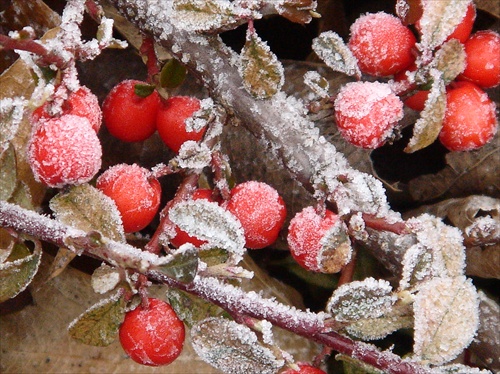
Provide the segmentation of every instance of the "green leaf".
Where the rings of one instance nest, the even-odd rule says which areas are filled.
[[[251,95],[259,99],[265,99],[273,96],[280,90],[284,82],[284,70],[281,64],[265,42],[261,40],[257,34],[248,29],[245,44],[241,52],[241,57],[240,74],[243,79],[243,86]]]
[[[200,260],[207,264],[207,266],[212,266],[224,263],[229,259],[229,255],[227,251],[221,248],[209,248],[211,249],[201,250],[198,253]]]
[[[183,283],[188,283],[192,281],[196,275],[198,268],[198,252],[197,248],[189,244],[187,244],[171,255],[173,259],[166,264],[157,268],[162,273]]]
[[[175,88],[181,85],[185,78],[187,73],[185,66],[181,64],[177,59],[172,58],[164,65],[161,71],[160,78],[160,86],[166,88]]]
[[[475,288],[470,281],[463,276],[451,278],[435,278],[421,285],[415,298],[414,307],[415,322],[414,331],[414,352],[417,357],[432,364],[441,365],[455,358],[470,344],[476,333],[479,323],[479,299]]]
[[[15,189],[10,197],[9,202],[20,206],[26,209],[34,210],[33,202],[31,194],[29,188],[26,183],[22,181],[18,181]]]
[[[155,87],[154,85],[146,84],[136,84],[134,87],[134,93],[138,96],[142,98],[146,98],[147,97],[153,93],[155,89]]]
[[[0,265],[0,303],[14,297],[25,289],[30,284],[38,269],[41,259],[41,251],[38,245],[32,255],[25,245],[20,243],[16,243],[6,262]],[[22,258],[14,259],[18,256],[19,252],[26,254]]]
[[[361,74],[356,57],[352,53],[343,40],[339,35],[332,31],[322,32],[317,38],[313,39],[312,48],[317,55],[333,70],[352,76],[360,77]]]
[[[258,341],[256,334],[249,328],[232,321],[221,318],[208,318],[195,325],[191,330],[192,346],[201,359],[225,373],[258,373],[267,374],[276,373],[284,364],[283,360],[278,360],[270,349],[262,346]]]
[[[23,99],[17,98],[13,99],[9,98],[0,99],[0,155],[7,149],[10,147],[10,141],[14,138],[18,131],[23,117],[23,112],[26,104]],[[6,80],[5,84],[8,85],[10,82]]]
[[[174,288],[168,288],[166,295],[170,304],[174,309],[179,318],[190,328],[205,318],[210,317],[229,316],[223,309],[212,303],[206,301],[200,298]]]
[[[50,202],[50,207],[59,221],[71,226],[87,232],[96,231],[107,237],[116,241],[124,242],[125,238],[120,215],[113,201],[97,189],[87,184],[72,187],[68,192],[62,192],[56,195]]]
[[[435,58],[432,64],[438,70],[442,73],[444,84],[447,85],[453,81],[458,75],[464,71],[466,64],[466,55],[464,45],[456,39],[451,39],[451,40],[443,44],[440,49],[436,53]]]
[[[0,149],[0,200],[9,200],[16,188],[18,182],[17,179],[17,168],[16,155],[14,147],[9,143],[8,143],[5,150],[2,152]]]
[[[335,359],[343,362],[344,374],[384,374],[383,372],[368,364],[362,361],[347,355],[339,354],[335,356]]]
[[[423,12],[420,21],[421,39],[421,43],[425,49],[431,50],[441,45],[463,19],[465,17],[470,0],[441,0],[439,1],[426,1],[422,3],[423,7]]]
[[[101,301],[90,308],[69,325],[68,330],[71,337],[85,344],[95,346],[107,346],[112,343],[116,338],[120,324],[123,322],[125,314],[125,302],[121,291],[110,298]]]
[[[441,130],[446,108],[446,100],[445,83],[440,74],[435,74],[434,80],[431,87],[424,109],[421,113],[421,117],[417,121],[414,126],[413,135],[404,151],[408,153],[412,153],[428,146],[436,140]]]

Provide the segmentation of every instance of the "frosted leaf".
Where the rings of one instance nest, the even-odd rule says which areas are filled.
[[[424,49],[431,50],[442,44],[464,18],[471,0],[442,0],[438,1],[432,0],[424,0],[422,3],[423,13],[420,19],[421,43]]]
[[[51,199],[50,203],[50,207],[58,220],[68,225],[82,230],[87,232],[96,231],[107,237],[116,241],[125,242],[125,237],[120,214],[115,204],[112,199],[105,195],[99,190],[87,184],[74,186],[66,192],[61,192]]]
[[[88,309],[76,319],[69,324],[68,331],[70,336],[82,343],[94,346],[107,346],[112,343],[116,338],[120,324],[122,323],[125,316],[125,304],[121,290],[110,298],[102,300]]]
[[[349,324],[346,328],[348,334],[358,339],[365,340],[376,340],[384,338],[388,335],[400,329],[413,327],[413,316],[387,315],[389,316],[382,316],[378,318],[362,319]]]
[[[451,278],[434,278],[424,283],[419,287],[419,291],[415,297],[414,306],[415,323],[414,330],[414,355],[420,360],[437,365],[445,363],[457,357],[472,341],[476,333],[479,323],[479,300],[476,290],[469,279],[462,276]]]
[[[259,15],[247,9],[236,6],[231,2],[226,0],[173,0],[173,6],[172,21],[181,29],[192,32],[214,32],[221,31],[226,28],[230,28],[238,23],[242,19],[259,18]]]
[[[17,170],[17,164],[16,153],[14,148],[11,143],[7,143],[7,148],[4,150],[0,150],[0,200],[6,201],[10,199],[15,190],[18,183]]]
[[[168,256],[168,262],[158,267],[159,271],[164,274],[183,283],[188,283],[192,281],[196,275],[198,268],[198,251],[196,247],[189,243],[184,244],[177,250]]]
[[[447,85],[453,81],[458,75],[464,71],[466,64],[466,55],[464,45],[456,39],[451,39],[443,44],[436,53],[435,58],[430,66],[432,66],[442,73],[442,79],[444,80],[444,84]]]
[[[433,251],[424,247],[424,246],[418,244],[410,247],[405,253],[402,262],[403,268],[399,286],[399,290],[407,289],[415,285],[431,278],[435,275],[440,275],[434,273],[439,272],[440,269],[434,269],[433,264]]]
[[[413,135],[404,151],[408,153],[414,152],[424,148],[433,143],[437,138],[441,130],[446,108],[446,100],[445,83],[440,72],[436,71],[431,71],[433,82],[426,101],[425,106],[421,113],[421,117],[416,121],[413,131]]]
[[[279,92],[284,83],[284,71],[283,67],[269,47],[256,33],[249,28],[247,31],[245,44],[241,52],[241,63],[239,67],[239,72],[243,80],[243,86],[250,94],[259,99],[269,98]]]
[[[433,374],[491,374],[492,372],[488,370],[484,369],[480,369],[476,367],[471,367],[461,364],[453,364],[449,365],[441,366],[438,367],[430,368],[430,373]]]
[[[216,247],[224,249],[230,254],[231,258],[230,262],[235,264],[241,260],[244,253],[245,237],[240,222],[230,213],[216,203],[202,199],[183,201],[176,204],[169,210],[169,217],[172,222],[189,235],[208,242],[202,247]]]
[[[225,373],[229,374],[252,373],[267,373],[271,374],[275,373],[283,366],[284,362],[276,358],[270,349],[263,347],[258,341],[257,335],[249,328],[233,321],[220,318],[208,318],[194,326],[191,330],[192,346],[201,359]]]
[[[91,284],[93,289],[95,293],[103,294],[114,289],[120,281],[120,274],[118,270],[104,263],[93,272],[91,279]]]
[[[189,140],[184,142],[179,150],[179,154],[175,159],[178,163],[179,167],[189,169],[202,169],[205,167],[210,165],[212,157],[211,151],[206,144],[197,142],[192,140]]]
[[[333,70],[352,76],[360,77],[361,74],[356,57],[352,53],[343,40],[339,35],[332,31],[322,32],[317,38],[313,39],[312,48],[317,55]]]
[[[342,322],[356,321],[362,319],[379,317],[390,311],[397,299],[392,293],[392,288],[388,281],[371,278],[367,278],[362,281],[354,281],[341,286],[336,289],[327,304],[326,310],[334,316],[335,320]]]
[[[337,220],[333,226],[325,234],[320,241],[321,248],[317,257],[317,263],[322,272],[327,273],[336,273],[342,270],[343,267],[351,261],[352,249],[351,242],[347,233],[347,229],[343,221]]]
[[[30,284],[38,270],[41,260],[42,253],[39,244],[35,248],[34,253],[31,254],[25,245],[21,243],[16,243],[13,248],[11,254],[15,252],[26,253],[28,254],[17,260],[0,263],[0,303],[14,297],[24,290]]]
[[[304,76],[304,82],[315,94],[321,98],[327,98],[330,96],[329,91],[329,82],[316,71],[307,71]]]
[[[5,98],[0,100],[0,156],[8,147],[10,142],[16,134],[23,117],[24,110],[27,103],[23,98]]]

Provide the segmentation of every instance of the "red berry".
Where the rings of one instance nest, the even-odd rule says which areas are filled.
[[[36,180],[40,181],[50,187],[62,187],[68,184],[81,184],[90,181],[101,167],[102,148],[99,140],[88,119],[84,117],[68,114],[58,117],[51,118],[34,123],[34,131],[30,140],[28,150],[29,161]]]
[[[354,145],[365,148],[376,148],[380,146],[391,136],[394,127],[397,122],[403,118],[403,104],[399,97],[395,95],[387,84],[376,82],[352,82],[343,86],[338,95],[334,103],[335,113],[335,118],[340,132],[345,139]]]
[[[177,234],[170,240],[171,244],[178,248],[182,245],[186,243],[190,243],[196,247],[200,247],[203,244],[207,242],[205,241],[189,235],[178,227],[176,225],[175,229]],[[212,197],[212,190],[208,189],[198,189],[193,193],[192,198],[194,200],[201,199],[205,199],[209,201],[214,201]]]
[[[125,352],[137,363],[150,366],[154,366],[167,365],[171,363],[181,354],[185,337],[185,328],[183,323],[169,304],[159,299],[149,298],[147,309],[140,305],[135,309],[126,313],[125,318],[119,330],[119,340]]]
[[[62,111],[61,115],[66,114],[71,114],[87,118],[95,132],[99,131],[102,121],[102,114],[97,97],[85,86],[81,86],[78,90],[70,93],[62,105]],[[43,105],[35,110],[32,115],[32,122],[37,122],[43,119],[48,119],[54,116],[50,114],[52,102],[48,101]]]
[[[425,108],[425,103],[428,97],[430,91],[428,90],[420,90],[415,93],[404,100],[404,104],[408,106],[410,108],[417,111],[421,111]]]
[[[464,45],[466,56],[466,65],[465,69],[458,79],[470,81],[483,88],[489,88],[494,87],[500,84],[500,35],[493,31],[489,30],[487,31],[480,31],[471,36]]]
[[[401,21],[396,17],[383,12],[378,12],[364,15],[360,17],[351,25],[350,32],[351,33],[348,45],[353,54],[357,58],[360,69],[364,73],[376,76],[387,76],[392,75],[408,67],[415,59],[412,50],[416,43],[416,39],[410,29],[403,25]]]
[[[205,133],[206,128],[196,131],[187,131],[185,121],[193,115],[193,113],[200,109],[200,102],[197,98],[185,96],[175,96],[168,99],[160,105],[157,116],[157,126],[158,132],[164,143],[172,150],[177,153],[186,140],[200,141]]]
[[[231,190],[231,194],[226,208],[240,221],[244,231],[246,242],[246,247],[253,249],[260,249],[268,246],[275,242],[286,217],[286,208],[283,200],[274,188],[265,183],[254,181],[247,181],[236,186]]]
[[[299,363],[297,364],[299,368],[298,370],[294,370],[293,368],[289,368],[282,372],[281,374],[327,374],[322,370],[320,369],[305,363]]]
[[[138,96],[135,92],[136,85],[146,85],[147,83],[135,80],[125,80],[118,84],[110,91],[103,104],[103,116],[104,122],[110,134],[119,139],[126,142],[136,142],[145,140],[151,136],[156,130],[156,119],[159,103],[159,97],[156,91],[145,97]]]
[[[321,260],[321,256],[323,245],[321,241],[327,232],[334,226],[338,219],[336,214],[326,209],[324,216],[319,215],[313,207],[306,207],[301,212],[297,213],[290,222],[287,240],[290,251],[294,259],[303,267],[308,270],[319,272],[323,271]]]
[[[466,151],[476,149],[481,147],[491,140],[497,131],[498,123],[495,112],[496,112],[495,104],[491,101],[485,92],[471,82],[457,82],[453,84],[453,88],[447,91],[447,106],[442,129],[438,138],[444,146],[452,151]]]
[[[161,191],[161,187],[157,179],[151,176],[150,171],[137,165],[118,164],[108,169],[97,179],[96,186],[99,189],[106,195],[113,199],[121,215],[125,233],[138,231],[146,227],[152,220],[156,214],[160,205]]]

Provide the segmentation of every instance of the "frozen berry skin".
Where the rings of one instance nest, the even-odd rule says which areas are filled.
[[[33,124],[34,130],[28,145],[28,159],[36,180],[41,182],[50,187],[60,188],[66,185],[74,185],[89,182],[97,173],[101,166],[102,150],[100,142],[96,134],[87,118],[69,114],[43,120]]]
[[[397,122],[403,118],[403,103],[397,95],[395,95],[387,84],[378,82],[352,82],[343,86],[334,102],[335,116],[338,128],[342,136],[352,144],[359,147],[372,149],[380,147],[393,133],[393,129]]]
[[[156,119],[159,103],[159,95],[155,90],[149,95],[145,97],[138,96],[135,92],[136,85],[146,85],[146,82],[135,80],[125,80],[116,85],[109,93],[103,103],[103,121],[110,134],[119,139],[125,142],[139,142],[148,139],[156,130]]]
[[[226,207],[240,222],[244,231],[246,242],[246,247],[252,249],[261,249],[270,245],[275,242],[283,225],[286,215],[286,209],[284,201],[274,188],[265,183],[254,181],[249,181],[237,185],[232,189],[229,200]]]
[[[430,91],[428,90],[419,90],[421,91],[417,91],[413,94],[404,100],[404,104],[410,108],[417,111],[422,111],[425,107],[425,103],[427,100]]]
[[[289,368],[282,372],[280,373],[283,374],[327,374],[322,370],[320,369],[310,365],[306,363],[298,363],[297,366],[298,366],[298,370],[292,369],[294,368]]]
[[[290,222],[287,239],[288,245],[292,256],[298,264],[308,270],[318,272],[322,271],[321,263],[319,258],[322,248],[321,240],[325,235],[335,224],[338,220],[338,215],[326,209],[324,216],[319,215],[313,207],[307,207],[295,215]]]
[[[456,82],[451,89],[446,92],[447,106],[442,128],[438,138],[446,148],[452,151],[467,151],[477,149],[489,142],[494,136],[498,127],[498,121],[496,117],[496,109],[495,105],[484,91],[472,83],[468,82]]]
[[[466,66],[464,71],[459,75],[458,80],[467,80],[483,88],[491,88],[500,85],[500,35],[494,31],[488,30],[486,31],[480,31],[471,36],[464,44],[466,56]]]
[[[92,127],[97,134],[102,124],[102,112],[97,97],[85,86],[81,86],[79,89],[73,92],[69,93],[67,100],[64,101],[61,107],[61,115],[66,114],[71,114],[87,118],[92,126]],[[38,122],[42,119],[48,119],[52,117],[50,107],[55,104],[49,100],[45,104],[35,110],[32,115],[32,122]]]
[[[169,242],[177,248],[184,244],[190,243],[196,247],[199,247],[207,242],[205,241],[189,235],[178,227],[175,226],[176,234]],[[215,201],[212,197],[212,190],[208,189],[198,189],[193,192],[192,198],[193,200],[204,199],[210,201]]]
[[[172,96],[160,105],[157,116],[157,129],[160,136],[164,143],[172,150],[177,153],[184,142],[189,140],[196,141],[200,141],[205,133],[205,127],[198,131],[187,131],[185,121],[200,109],[200,102],[197,98],[185,96]]]
[[[171,363],[181,354],[185,338],[185,328],[183,323],[169,304],[159,299],[149,298],[147,309],[140,305],[135,309],[126,313],[125,318],[119,329],[119,339],[123,349],[131,359],[140,364],[150,366],[156,366],[167,365]]]
[[[361,16],[351,25],[348,46],[358,61],[359,67],[363,73],[375,76],[388,76],[393,75],[409,66],[416,59],[412,52],[416,42],[416,38],[408,27],[403,25],[399,18],[383,12],[377,13],[371,13]]]
[[[126,164],[119,164],[111,167],[98,177],[96,187],[106,195],[113,199],[121,215],[125,233],[135,232],[143,229],[152,221],[158,210],[160,204],[161,194],[161,187],[157,179],[151,176],[150,171],[135,164],[130,165]]]

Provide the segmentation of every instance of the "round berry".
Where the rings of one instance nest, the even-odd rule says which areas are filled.
[[[430,91],[428,90],[419,90],[404,100],[404,104],[410,108],[417,111],[422,111],[424,108]]]
[[[458,78],[460,80],[466,80],[474,83],[483,88],[491,88],[500,85],[500,35],[494,31],[489,30],[485,31],[480,31],[471,36],[464,45],[466,56],[466,68]]]
[[[160,136],[164,143],[172,150],[177,153],[184,142],[189,140],[196,141],[200,141],[205,133],[206,127],[193,131],[187,131],[185,120],[193,116],[193,113],[200,109],[200,102],[197,98],[185,96],[176,96],[171,97],[161,104],[157,114],[157,129]]]
[[[169,304],[159,299],[149,298],[147,308],[140,305],[135,309],[126,313],[125,318],[119,329],[119,339],[123,349],[134,361],[140,364],[151,366],[167,365],[171,363],[181,354],[185,337],[185,328],[183,323]]]
[[[119,139],[126,142],[137,142],[147,140],[156,130],[156,119],[159,103],[159,98],[158,94],[155,90],[150,94],[144,97],[138,96],[135,91],[136,85],[146,85],[147,83],[135,80],[125,80],[118,84],[110,91],[103,104],[103,117],[104,123],[110,134]]]
[[[392,135],[393,129],[397,122],[403,118],[403,104],[399,97],[395,95],[387,84],[378,82],[354,82],[344,85],[339,92],[334,104],[335,112],[335,118],[341,135],[348,141],[354,145],[365,148],[376,148],[380,146]]]
[[[471,82],[457,82],[453,84],[453,88],[449,89],[446,96],[447,104],[444,121],[439,137],[439,139],[446,148],[452,151],[466,151],[476,149],[481,147],[491,140],[497,131],[498,123],[495,105],[489,98],[485,92]]]
[[[199,247],[207,242],[198,238],[191,236],[176,226],[175,228],[176,234],[170,241],[171,244],[178,248],[182,245],[186,243],[190,243],[196,247]],[[212,197],[212,190],[208,189],[198,189],[193,192],[192,199],[194,200],[201,199],[205,199],[209,201],[214,201]]]
[[[326,273],[335,273],[339,271],[350,261],[352,250],[350,241],[346,233],[346,229],[335,213],[326,209],[322,216],[312,207],[307,207],[295,215],[290,222],[287,240],[290,251],[292,256],[298,264],[310,271]]]
[[[99,140],[96,134],[87,118],[69,114],[58,117],[50,118],[33,124],[34,130],[28,146],[28,157],[35,179],[51,187],[61,188],[65,185],[81,184],[90,181],[99,170],[101,166],[102,148]]]
[[[359,67],[363,73],[378,76],[387,76],[392,75],[408,67],[415,59],[412,50],[416,44],[416,39],[410,29],[403,25],[399,18],[383,12],[371,13],[361,16],[351,25],[348,46],[358,61]]]
[[[231,212],[240,222],[244,231],[246,242],[246,247],[253,249],[260,249],[273,244],[276,240],[286,217],[286,208],[283,200],[274,188],[265,183],[254,181],[249,181],[237,185],[231,191],[230,197],[227,206],[227,210]]]
[[[297,363],[298,369],[289,368],[282,372],[281,374],[327,374],[322,370],[320,369],[310,365],[306,363]]]
[[[160,204],[161,192],[161,187],[157,179],[153,178],[149,170],[134,164],[130,165],[126,164],[119,164],[108,168],[97,180],[96,187],[106,195],[113,199],[121,215],[125,233],[138,231],[144,228],[152,221],[158,210]]]
[[[81,86],[79,89],[73,92],[69,93],[68,98],[63,103],[61,107],[61,115],[66,114],[71,114],[87,118],[96,133],[99,131],[102,121],[102,112],[97,97],[85,86]],[[45,104],[35,110],[32,115],[32,122],[37,122],[43,119],[47,119],[54,117],[51,113],[52,107],[55,104],[51,101],[47,101]]]

